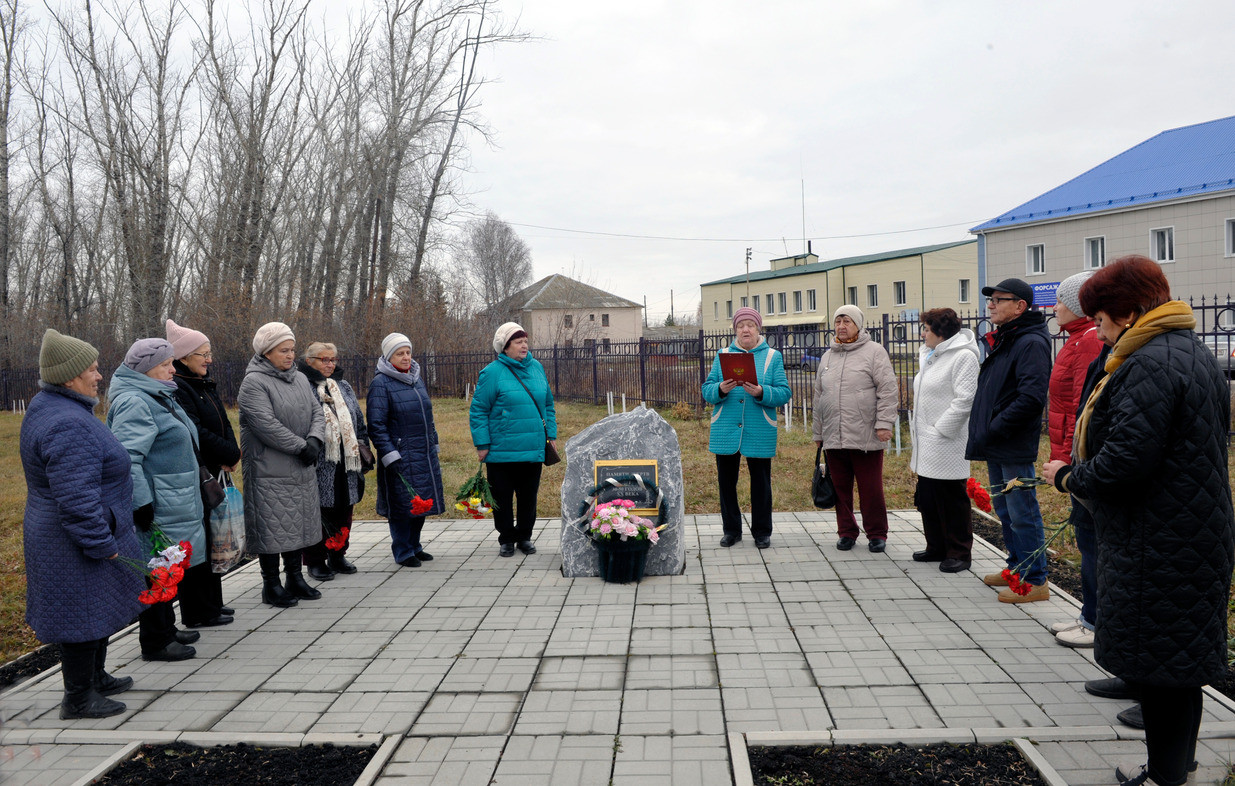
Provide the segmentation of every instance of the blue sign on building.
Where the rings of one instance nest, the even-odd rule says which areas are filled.
[[[1059,282],[1052,282],[1048,283],[1037,283],[1032,285],[1034,292],[1034,306],[1045,308],[1053,307],[1057,303],[1056,294]]]

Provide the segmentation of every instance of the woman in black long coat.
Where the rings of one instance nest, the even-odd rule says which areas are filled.
[[[1107,374],[1097,383],[1078,417],[1072,465],[1057,460],[1044,465],[1044,477],[1091,508],[1096,523],[1098,554],[1098,615],[1095,643],[1098,663],[1141,693],[1149,763],[1122,765],[1116,771],[1121,784],[1173,786],[1185,783],[1193,762],[1202,711],[1202,686],[1226,672],[1227,607],[1235,552],[1235,524],[1228,473],[1227,434],[1230,422],[1230,392],[1213,355],[1194,335],[1195,319],[1188,304],[1170,300],[1169,285],[1157,262],[1136,255],[1121,258],[1095,273],[1080,290],[1081,305],[1112,349],[1104,367]]]

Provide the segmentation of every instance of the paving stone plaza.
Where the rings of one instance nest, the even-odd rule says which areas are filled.
[[[1054,588],[1050,602],[1002,605],[980,577],[1003,566],[995,549],[976,541],[972,571],[951,576],[909,558],[923,544],[917,512],[894,511],[886,554],[834,550],[835,520],[831,512],[777,513],[772,549],[757,551],[749,537],[730,550],[719,547],[720,516],[686,516],[687,571],[626,586],[560,575],[559,520],[537,522],[537,555],[500,559],[490,521],[428,521],[426,546],[437,559],[414,570],[392,562],[385,522],[358,523],[348,556],[361,570],[322,585],[323,599],[286,610],[264,606],[255,562],[226,577],[223,595],[237,611],[234,625],[203,630],[196,659],[175,663],[143,663],[134,625],[112,638],[107,669],[137,681],[120,716],[94,721],[60,721],[61,680],[58,668],[0,694],[0,780],[7,784],[72,784],[86,781],[141,742],[301,744],[326,742],[381,745],[364,781],[381,784],[676,784],[748,784],[747,743],[1000,741],[1019,737],[1056,784],[1111,784],[1117,762],[1143,753],[1143,735],[1115,721],[1126,703],[1095,698],[1082,691],[1083,681],[1104,676],[1089,651],[1058,646],[1046,627],[1076,616],[1078,603]],[[1206,688],[1198,783],[1220,783],[1226,761],[1235,760],[1235,705]]]

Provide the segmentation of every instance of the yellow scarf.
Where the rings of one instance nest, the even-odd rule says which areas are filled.
[[[1107,373],[1095,387],[1077,421],[1075,433],[1074,444],[1078,458],[1084,460],[1089,458],[1087,432],[1094,408],[1113,372],[1117,369],[1134,353],[1156,336],[1175,330],[1196,328],[1196,320],[1189,305],[1181,301],[1170,301],[1145,314],[1120,336],[1109,355],[1104,367]]]

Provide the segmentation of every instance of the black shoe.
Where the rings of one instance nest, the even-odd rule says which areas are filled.
[[[504,543],[500,544],[499,555],[502,557],[512,557],[514,553],[515,547],[513,543]]]
[[[335,553],[328,555],[327,562],[329,566],[335,573],[348,575],[355,574],[357,570],[356,566],[347,560],[343,554]]]
[[[886,540],[882,539],[876,539],[868,541],[868,550],[872,553],[884,553],[886,548]]]
[[[161,661],[174,662],[189,659],[195,656],[196,652],[193,647],[180,644],[179,642],[173,641],[160,650],[151,654],[143,653],[141,658],[146,661]]]
[[[335,576],[335,572],[324,563],[308,565],[308,572],[311,577],[318,581],[328,581],[333,580]]]
[[[285,588],[288,593],[295,598],[299,599],[312,600],[320,599],[322,597],[321,592],[311,586],[304,580],[302,572],[298,571],[287,573]]]
[[[1139,699],[1139,693],[1119,677],[1107,678],[1087,681],[1084,685],[1085,691],[1090,694],[1098,697],[1119,700]]]
[[[72,699],[66,695],[62,702],[60,712],[60,718],[65,720],[74,719],[94,719],[111,717],[124,712],[127,708],[124,703],[106,697],[91,688],[84,696]]]
[[[763,537],[755,537],[755,544],[758,549],[766,549],[770,547],[770,537],[767,536]]]
[[[836,548],[841,551],[848,551],[852,549],[857,541],[853,538],[847,537],[840,537],[836,544]]]
[[[517,548],[526,555],[530,555],[536,553],[537,550],[534,544],[529,540],[526,540],[517,542]]]
[[[210,627],[220,626],[230,624],[234,622],[234,617],[220,613],[219,615],[211,619],[205,621],[188,623],[187,627],[191,628]],[[191,641],[181,643],[192,643]]]
[[[287,608],[296,606],[298,602],[297,598],[290,594],[276,578],[273,582],[267,581],[263,588],[262,595],[262,599],[264,603],[277,607]]]
[[[181,644],[185,645],[194,643],[200,639],[200,633],[195,631],[177,630],[175,633],[175,640]]]
[[[742,535],[724,534],[720,540],[720,546],[728,548],[741,541]]]
[[[120,678],[110,675],[105,672],[101,672],[96,676],[94,688],[102,696],[109,696],[121,693],[128,690],[133,686],[134,682],[132,677],[126,677]]]
[[[1125,725],[1135,729],[1145,729],[1142,707],[1139,703],[1117,714],[1117,719]]]
[[[416,555],[418,559],[422,562],[432,561],[434,558],[432,555],[425,551],[421,550]],[[532,553],[535,551],[534,547],[532,552],[526,552],[528,553]]]
[[[971,561],[958,559],[949,558],[942,561],[940,564],[939,571],[947,573],[958,573],[967,570],[971,567]]]
[[[422,562],[415,554],[397,562],[401,565],[403,566],[415,568],[421,566]]]
[[[928,550],[914,552],[912,555],[912,560],[916,562],[936,562],[945,561],[943,556]]]
[[[235,612],[233,608],[224,606],[220,608],[219,614],[229,616],[234,616]]]

